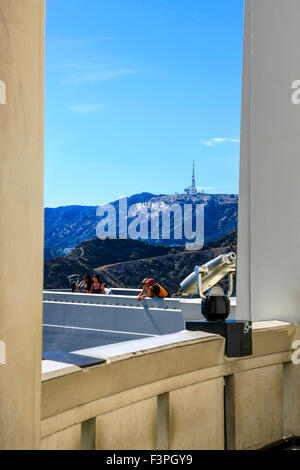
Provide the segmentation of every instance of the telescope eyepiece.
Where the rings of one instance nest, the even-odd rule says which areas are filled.
[[[235,253],[233,252],[232,252],[228,254],[228,259],[231,261],[229,262],[233,262],[236,261],[237,257]]]

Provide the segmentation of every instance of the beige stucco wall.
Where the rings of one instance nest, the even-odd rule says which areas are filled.
[[[41,442],[41,450],[81,450],[81,425],[77,424],[59,432],[45,438]]]
[[[137,450],[150,450],[156,448],[156,406],[157,402],[156,397],[150,399],[141,401],[99,416],[96,420],[96,450],[124,450],[128,449]]]
[[[266,445],[277,442],[283,438],[283,389],[282,364],[278,364],[267,367],[264,367],[232,375],[227,380],[228,387],[227,402],[227,425],[231,432],[228,436],[228,448],[237,450],[248,449],[259,449]]]
[[[6,365],[0,365],[0,449],[20,449],[37,448],[39,444],[40,412],[40,380],[43,268],[43,118],[44,50],[44,0],[0,0],[0,78],[6,85],[6,99],[1,98],[0,111],[0,283],[2,287],[0,305],[0,340],[6,343]]]
[[[207,381],[177,390],[170,393],[170,449],[195,450],[224,450],[224,379],[221,377],[216,379]]]

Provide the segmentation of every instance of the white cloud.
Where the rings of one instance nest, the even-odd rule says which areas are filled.
[[[100,59],[96,57],[89,57],[91,58],[73,60],[60,63],[50,68],[60,69],[61,73],[60,82],[64,85],[79,85],[85,83],[95,83],[100,81],[107,80],[123,76],[133,75],[138,73],[136,69],[116,65],[116,64],[101,63]]]
[[[86,71],[86,72],[75,73],[61,80],[63,84],[68,84],[77,85],[85,83],[95,83],[99,81],[112,79],[117,77],[136,74],[137,73],[135,70],[129,69],[116,68],[114,69],[103,69]]]
[[[197,187],[197,190],[200,191],[210,191],[215,189],[215,187],[211,186],[204,186],[200,187]]]
[[[94,113],[104,108],[104,105],[100,104],[77,104],[75,105],[71,105],[67,106],[67,109],[71,111],[74,114],[87,114]]]
[[[229,143],[240,143],[240,140],[237,138],[231,138],[219,137],[210,138],[210,139],[206,141],[201,141],[202,144],[208,147],[211,147],[218,144]]]

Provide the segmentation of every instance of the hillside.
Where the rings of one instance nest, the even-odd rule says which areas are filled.
[[[98,267],[110,264],[123,263],[133,260],[145,259],[166,255],[182,249],[160,246],[155,246],[140,241],[130,240],[107,239],[101,240],[96,238],[83,242],[74,250],[70,254],[45,261],[44,266],[44,288],[69,288],[69,283],[67,276],[74,274],[78,274],[83,278],[86,273],[93,274]],[[123,285],[119,279],[115,279],[112,273],[111,274],[103,272],[102,278],[104,282],[113,287],[117,287]]]
[[[131,240],[100,240],[96,238],[82,243],[71,254],[52,260],[45,261],[45,288],[65,288],[70,287],[66,276],[77,273],[82,277],[87,273],[99,273],[103,281],[112,287],[128,287],[137,288],[144,277],[153,277],[160,282],[173,294],[177,292],[181,281],[193,270],[195,265],[201,265],[221,254],[237,250],[237,234],[236,231],[224,236],[217,241],[206,244],[202,250],[194,252],[185,251],[182,247],[175,247],[154,246],[143,242]]]
[[[204,215],[205,219],[205,242],[213,241],[230,232],[237,228],[238,206],[238,198],[236,195],[218,194],[213,195],[201,194],[194,196],[184,194],[182,195],[162,195],[156,196],[150,193],[142,193],[131,196],[128,200],[128,207],[136,205],[135,217],[146,210],[147,211],[158,210],[162,212],[174,204],[178,204],[183,211],[184,204],[191,204],[195,207],[196,204],[205,204]],[[56,258],[69,252],[82,242],[96,237],[96,228],[101,219],[96,215],[97,207],[81,206],[70,206],[51,209],[45,208],[45,250],[44,255],[46,259]],[[181,246],[186,243],[186,239],[178,240],[174,237],[174,222],[172,217],[171,222],[171,236],[169,240],[161,240],[161,226],[159,232],[160,240],[152,239],[149,226],[148,237],[143,241],[147,241],[151,244],[162,244],[166,246]],[[119,210],[118,206],[119,200],[112,203],[116,212],[116,220],[117,232],[119,225]],[[195,215],[193,215],[193,225],[195,221]],[[134,216],[128,222],[132,221]]]
[[[172,295],[176,293],[180,288],[180,282],[192,272],[195,266],[201,266],[219,255],[233,251],[236,253],[237,249],[237,232],[235,231],[230,234],[221,238],[217,241],[205,245],[203,249],[198,251],[192,252],[181,250],[161,256],[151,258],[120,263],[103,266],[97,269],[101,277],[108,275],[119,281],[120,285],[132,288],[136,288],[144,277],[151,277],[163,284]]]

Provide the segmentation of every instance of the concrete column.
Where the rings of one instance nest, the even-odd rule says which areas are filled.
[[[96,430],[96,418],[92,418],[88,420],[81,423],[81,450],[95,450]]]
[[[1,287],[0,308],[0,340],[6,356],[0,363],[0,449],[38,449],[40,442],[41,345],[42,333],[43,243],[43,123],[44,67],[44,34],[45,4],[44,0],[1,0],[0,5],[0,283]]]
[[[239,220],[237,310],[237,318],[251,318],[255,321],[276,319],[300,323],[300,156],[300,74],[299,44],[300,0],[245,0],[245,23],[242,108]]]
[[[157,450],[169,450],[169,394],[168,392],[157,396]]]

